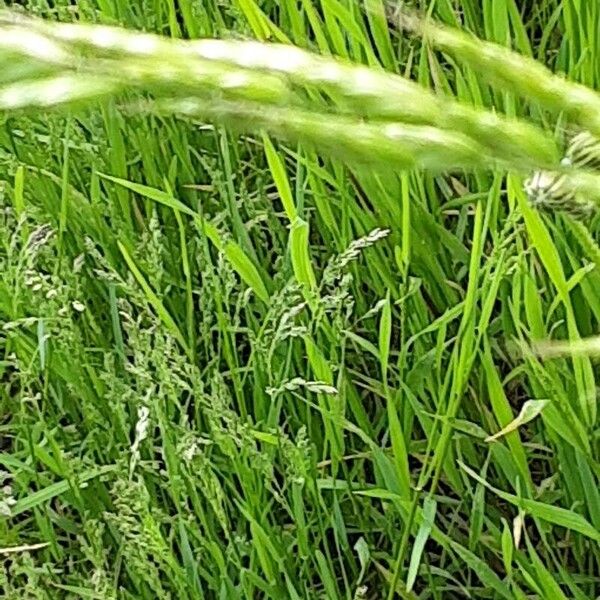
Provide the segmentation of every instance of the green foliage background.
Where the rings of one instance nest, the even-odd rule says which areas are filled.
[[[0,589],[5,598],[594,598],[599,594],[600,476],[595,360],[586,353],[544,360],[528,349],[533,343],[559,339],[573,344],[598,333],[600,280],[597,217],[576,220],[557,209],[543,215],[528,205],[522,179],[532,169],[558,169],[568,131],[575,126],[599,134],[600,5],[587,0],[440,0],[413,4],[447,28],[405,32],[380,0],[233,0],[83,0],[25,3],[27,12],[47,19],[46,25],[0,19],[0,526]],[[146,57],[130,49],[95,45],[94,28],[67,42],[54,21],[125,26],[174,38],[230,39],[232,56],[216,65],[188,55],[190,45],[175,43]],[[274,48],[261,69],[241,39],[292,44],[311,51],[303,68],[271,69]],[[565,180],[583,202],[598,199],[597,173],[571,170]],[[28,55],[26,31],[44,36],[67,54]],[[460,30],[514,50],[524,59],[461,34]],[[385,74],[404,75],[432,93]],[[321,76],[333,63],[340,69],[334,78]],[[539,64],[567,76],[553,79]],[[519,427],[488,441],[510,423]],[[368,65],[368,74],[347,63]]]

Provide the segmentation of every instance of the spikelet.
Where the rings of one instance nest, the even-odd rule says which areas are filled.
[[[591,218],[596,209],[596,205],[592,202],[586,200],[570,186],[568,177],[561,172],[547,171],[535,171],[531,177],[526,180],[524,187],[530,203],[534,208],[549,212],[562,211],[577,219]]]
[[[564,163],[576,168],[592,170],[600,172],[600,140],[587,131],[583,131],[575,135],[570,142],[566,152]]]

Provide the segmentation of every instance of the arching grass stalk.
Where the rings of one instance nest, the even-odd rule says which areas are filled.
[[[321,152],[340,158],[345,158],[365,163],[384,163],[403,168],[421,167],[437,171],[459,168],[489,168],[489,159],[480,145],[465,135],[428,126],[399,123],[361,122],[345,116],[333,116],[280,107],[270,107],[266,110],[258,105],[229,104],[211,105],[191,98],[183,100],[164,100],[157,103],[159,110],[221,121],[242,129],[250,130],[261,129],[292,142],[301,141],[311,143]]]
[[[463,32],[426,19],[421,19],[403,9],[399,10],[392,9],[389,13],[390,21],[407,30],[415,32],[434,46],[450,53],[474,69],[482,73],[504,91],[510,90],[522,96],[536,101],[550,109],[564,113],[573,121],[597,135],[600,135],[600,95],[588,87],[568,81],[563,77],[555,74],[537,61],[519,54],[495,43],[484,41]]]
[[[10,111],[20,109],[31,109],[51,107],[67,103],[71,104],[85,103],[105,97],[114,95],[124,89],[123,85],[116,81],[105,78],[66,72],[52,77],[41,79],[31,79],[16,83],[0,86],[0,111]]]
[[[337,110],[375,121],[396,121],[429,125],[442,129],[455,130],[474,139],[491,158],[519,168],[554,168],[557,164],[557,150],[552,138],[531,124],[464,105],[448,98],[443,98],[400,76],[319,56],[293,46],[253,42],[206,40],[186,42],[112,27],[51,23],[6,13],[0,19],[0,29],[10,30],[15,41],[11,48],[19,50],[17,30],[22,29],[37,37],[41,44],[55,48],[49,61],[64,64],[67,55],[79,71],[122,79],[124,83],[157,93],[208,96],[215,93],[229,99],[280,104],[299,103],[300,98],[292,96],[291,91],[309,89],[328,94],[336,102]],[[44,61],[43,54],[29,40],[22,54]]]

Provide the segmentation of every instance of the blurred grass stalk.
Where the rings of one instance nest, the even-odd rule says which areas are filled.
[[[568,341],[555,341],[549,340],[539,341],[532,345],[532,349],[534,353],[544,358],[549,358],[571,356],[589,356],[596,357],[600,355],[600,335],[594,337]]]
[[[311,112],[297,108],[279,107],[264,107],[259,105],[224,103],[214,105],[191,98],[186,99],[158,101],[157,106],[164,111],[199,117],[205,117],[225,123],[233,123],[235,128],[247,130],[261,129],[292,142],[307,142],[323,153],[365,163],[386,163],[403,168],[423,167],[434,170],[461,168],[486,168],[489,164],[484,148],[471,138],[462,134],[427,126],[389,122],[360,122],[344,116],[335,116]]]
[[[155,104],[160,110],[218,120],[227,126],[248,131],[263,130],[292,142],[310,143],[319,151],[343,159],[408,168],[421,167],[435,171],[498,167],[523,172],[535,169],[560,170],[557,147],[551,137],[532,124],[442,98],[403,77],[317,55],[293,46],[255,42],[211,40],[183,41],[107,26],[51,23],[3,10],[0,14],[0,61],[9,67],[0,73],[0,110],[34,109],[64,104],[86,103],[133,89],[150,93],[158,100]],[[399,22],[505,85],[582,121],[582,114],[600,114],[600,97],[588,88],[565,81],[536,62],[498,46],[433,23],[403,16]],[[594,174],[570,172],[566,180],[573,191],[595,201],[600,201],[600,178]],[[338,111],[329,113],[318,99],[320,93],[334,101]]]
[[[322,57],[289,45],[237,41],[203,40],[188,42],[106,26],[51,23],[4,11],[0,16],[0,59],[3,64],[13,63],[9,76],[0,75],[0,82],[9,81],[0,90],[0,110],[42,107],[109,96],[128,89],[138,89],[162,97],[196,97],[196,112],[235,125],[242,119],[291,140],[313,142],[328,151],[345,156],[367,155],[384,162],[391,160],[402,166],[420,166],[433,169],[463,168],[496,165],[521,171],[537,168],[553,169],[558,166],[558,151],[552,138],[534,125],[439,97],[403,77]],[[336,105],[337,111],[330,115],[315,98],[315,92],[328,96]],[[327,126],[317,132],[310,128],[317,123]],[[404,124],[411,124],[410,135],[396,134],[407,131]],[[514,54],[513,61],[526,60]]]
[[[395,7],[390,7],[388,17],[391,23],[403,29],[417,34],[433,46],[447,52],[478,72],[502,89],[536,101],[548,109],[564,113],[570,120],[600,137],[600,95],[593,90],[583,85],[569,81],[559,75],[553,73],[543,65],[531,58],[521,55],[495,43],[482,40],[457,29],[448,27],[428,19],[419,17],[399,4]]]

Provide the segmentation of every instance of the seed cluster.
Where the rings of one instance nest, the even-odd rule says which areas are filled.
[[[536,171],[526,180],[524,187],[531,205],[536,208],[547,211],[562,211],[577,219],[590,219],[597,210],[597,205],[586,191],[585,187],[576,184],[583,181],[581,177],[571,177],[571,172],[577,169],[594,172],[600,172],[600,140],[585,130],[573,136],[567,148],[562,164],[566,169],[562,171]]]

